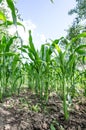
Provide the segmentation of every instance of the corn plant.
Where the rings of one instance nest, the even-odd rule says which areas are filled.
[[[69,117],[68,107],[69,105],[69,100],[73,98],[78,94],[77,90],[82,87],[84,91],[84,95],[86,96],[86,44],[83,44],[85,43],[80,44],[81,40],[81,38],[86,38],[86,32],[80,34],[75,37],[69,41],[66,39],[62,38],[52,41],[52,43],[47,43],[43,45],[41,45],[41,47],[39,51],[35,48],[32,37],[31,32],[30,30],[29,33],[29,38],[28,43],[27,45],[23,45],[22,41],[18,41],[19,47],[17,45],[13,50],[14,41],[16,45],[17,43],[16,39],[19,38],[18,33],[18,31],[16,36],[10,36],[9,37],[8,32],[4,32],[1,27],[7,28],[14,24],[17,28],[17,24],[24,27],[21,23],[17,22],[17,20],[15,8],[14,4],[12,0],[6,0],[8,6],[11,11],[12,19],[14,21],[9,21],[6,17],[4,12],[0,11],[0,21],[1,19],[0,25],[1,29],[0,36],[0,101],[7,94],[11,95],[12,94],[17,92],[19,94],[21,87],[22,83],[22,77],[24,78],[24,81],[27,80],[28,86],[28,88],[33,90],[36,94],[40,96],[41,99],[46,99],[44,100],[48,101],[49,91],[56,91],[58,95],[60,91],[61,94],[59,94],[60,95],[63,102],[63,106],[64,116],[67,121]],[[25,60],[26,58],[26,62],[24,65],[22,60]],[[84,69],[80,70],[79,69],[79,65]],[[0,5],[2,1],[3,0],[0,0]],[[22,54],[25,53],[26,57]],[[64,48],[65,41],[66,43],[65,47]],[[24,73],[26,77],[23,77]],[[19,50],[21,51],[19,54]],[[53,0],[50,1],[53,2]],[[78,40],[79,42],[76,41]]]
[[[63,107],[64,111],[65,119],[68,119],[69,115],[68,112],[67,108],[68,109],[67,99],[70,94],[71,97],[71,93],[73,97],[75,93],[75,87],[76,85],[75,80],[77,77],[77,71],[78,59],[79,56],[83,57],[83,55],[86,56],[86,51],[83,49],[86,49],[86,45],[85,44],[76,46],[76,48],[72,49],[72,53],[71,51],[69,51],[71,46],[70,44],[68,45],[67,46],[65,50],[63,51],[61,50],[60,45],[60,43],[59,45],[61,39],[53,41],[52,46],[54,46],[54,47],[57,51],[59,53],[55,53],[56,55],[57,66],[57,70],[60,70],[56,72],[59,76],[61,84],[60,86],[62,86],[61,89],[62,87],[63,95]],[[78,39],[82,37],[85,37],[86,35],[85,33],[81,33],[83,34],[79,34],[74,40],[73,38],[71,42],[70,42],[72,45],[72,42],[76,42],[76,39]],[[70,90],[72,90],[72,94],[71,92]]]
[[[12,25],[16,26],[17,28],[17,25],[23,26],[24,29],[24,26],[19,22],[17,22],[17,19],[15,6],[13,1],[11,0],[6,0],[7,5],[11,12],[12,20],[14,21],[9,21],[9,19],[1,9],[0,14],[0,21],[1,19],[0,26],[1,31],[0,34],[0,99],[2,99],[4,95],[9,94],[11,94],[17,91],[19,92],[17,93],[19,93],[22,82],[22,64],[20,56],[20,54],[22,54],[22,52],[20,53],[18,52],[18,48],[16,48],[15,45],[13,49],[14,42],[16,42],[16,44],[20,44],[21,47],[22,43],[18,41],[17,42],[15,41],[19,38],[18,33],[19,32],[16,32],[16,36],[9,36],[9,32],[7,31],[6,30]],[[4,1],[0,0],[0,4],[2,4],[2,2]],[[3,27],[4,29],[5,31],[3,31]]]
[[[13,37],[9,37],[3,36],[1,40],[0,49],[0,98],[1,100],[3,96],[7,94],[5,93],[8,93],[10,87],[10,91],[14,91],[15,87],[19,84],[16,85],[16,83],[20,76],[20,70],[21,72],[19,64],[20,60],[20,58],[19,54],[15,53],[16,52],[11,51],[11,47],[13,43],[13,40],[17,38],[15,36]]]
[[[46,101],[48,98],[48,93],[49,87],[50,75],[49,77],[50,73],[51,60],[51,56],[52,52],[48,44],[42,45],[40,51],[37,51],[35,48],[32,40],[31,31],[29,31],[29,45],[27,46],[23,45],[25,46],[22,46],[22,48],[20,48],[24,53],[28,54],[28,58],[29,62],[25,65],[27,69],[28,73],[28,81],[29,85],[31,85],[30,83],[34,84],[31,86],[34,86],[35,91],[38,95],[39,93],[41,98],[44,97],[45,97]]]
[[[13,1],[11,0],[6,0],[6,2],[11,12],[12,17],[13,21],[13,24],[16,25],[17,25],[17,19],[15,6]],[[7,19],[6,18],[5,13],[4,13],[0,11],[0,19],[5,22],[6,22]],[[3,1],[4,0],[0,0],[0,5]]]
[[[76,92],[76,87],[80,78],[79,74],[81,73],[77,71],[78,59],[80,56],[81,58],[86,55],[85,54],[84,48],[86,47],[86,45],[79,45],[72,49],[72,51],[70,51],[72,42],[76,42],[77,37],[78,39],[85,36],[85,34],[81,34],[79,35],[74,39],[73,39],[69,42],[68,43],[64,51],[62,50],[60,46],[60,42],[63,38],[53,41],[52,44],[47,43],[41,46],[40,52],[36,50],[32,40],[31,32],[29,30],[29,45],[25,46],[22,46],[22,48],[20,48],[24,53],[28,54],[28,62],[25,64],[26,70],[28,73],[28,83],[29,87],[35,89],[35,92],[40,95],[41,98],[45,97],[46,100],[48,100],[49,90],[49,88],[51,92],[52,88],[52,84],[54,86],[53,90],[54,92],[54,89],[58,91],[58,87],[61,92],[62,90],[63,108],[66,121],[67,120],[69,116],[68,111],[68,105],[69,95],[72,99],[75,96]],[[58,86],[56,85],[58,82]],[[55,80],[55,84],[54,82]],[[53,54],[55,55],[52,55]]]

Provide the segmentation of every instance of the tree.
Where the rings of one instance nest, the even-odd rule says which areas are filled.
[[[85,32],[86,30],[86,25],[85,21],[83,25],[81,21],[84,21],[86,17],[86,0],[76,0],[76,7],[75,8],[70,10],[68,13],[69,15],[76,14],[76,16],[73,22],[71,27],[67,30],[68,34],[67,37],[69,40],[77,36],[77,34],[82,33],[80,32]]]
[[[86,0],[76,0],[76,7],[75,8],[70,10],[69,13],[69,15],[76,14],[76,16],[72,24],[72,26],[66,31],[68,32],[67,37],[68,40],[75,39],[76,39],[76,41],[71,40],[74,42],[72,42],[70,51],[73,52],[74,48],[76,48],[76,46],[80,46],[78,45],[82,46],[82,44],[86,45],[86,38],[84,37],[79,38],[77,39],[77,35],[81,34],[82,33],[86,32],[86,21],[85,23],[86,15]],[[81,63],[81,67],[82,69],[84,64],[85,66],[86,62],[86,59],[85,61],[86,55],[86,54],[85,54],[81,51],[79,52],[81,56],[82,52],[83,54],[84,55],[79,57],[78,61],[79,62],[78,65],[79,67]]]
[[[75,8],[70,10],[69,12],[70,16],[72,14],[76,14],[76,16],[77,14],[76,19],[78,22],[82,20],[86,19],[86,0],[76,0],[76,7]]]

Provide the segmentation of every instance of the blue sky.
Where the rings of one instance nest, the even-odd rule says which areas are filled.
[[[28,21],[34,25],[35,29],[34,28],[34,33],[43,36],[41,37],[46,37],[46,39],[56,39],[62,36],[65,36],[66,35],[66,31],[65,30],[69,28],[71,25],[73,21],[74,17],[75,16],[69,16],[68,13],[69,10],[75,7],[76,3],[75,4],[75,0],[54,0],[54,4],[51,3],[50,0],[18,0],[17,4],[16,5],[17,9],[18,7],[19,13],[20,15],[21,13],[21,19],[22,17],[24,21]]]

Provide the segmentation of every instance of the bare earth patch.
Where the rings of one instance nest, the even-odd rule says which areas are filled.
[[[17,96],[15,95],[9,98],[4,99],[2,103],[0,103],[0,130],[54,130],[54,128],[57,130],[86,130],[86,98],[78,99],[73,101],[74,104],[75,105],[70,107],[70,117],[68,121],[65,121],[62,106],[62,102],[55,94],[49,97],[49,99],[47,103],[46,104],[43,100],[41,104],[41,102],[39,97],[38,97],[30,91],[28,89],[28,92],[26,91],[21,92],[19,96]]]

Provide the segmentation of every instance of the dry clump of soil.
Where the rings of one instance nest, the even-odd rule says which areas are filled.
[[[70,112],[70,116],[68,121],[65,121],[62,106],[62,102],[55,93],[53,95],[49,97],[49,99],[47,103],[44,102],[46,101],[40,101],[40,98],[34,94],[30,91],[25,91],[21,92],[19,96],[17,96],[15,95],[9,98],[4,99],[2,103],[0,103],[0,130],[86,130],[86,98],[75,100],[73,102],[74,105],[70,107],[69,114]]]

